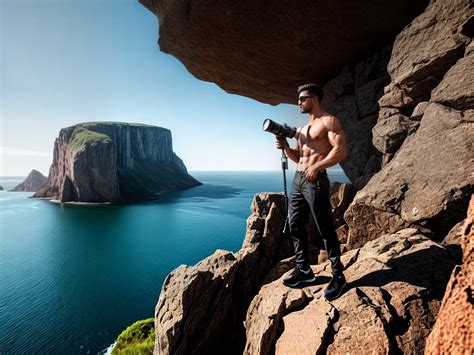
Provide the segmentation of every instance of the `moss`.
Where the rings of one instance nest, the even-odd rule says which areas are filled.
[[[81,124],[76,126],[72,135],[68,143],[69,147],[74,150],[79,150],[87,145],[93,145],[99,143],[108,143],[112,141],[112,140],[109,136],[89,130],[85,125]]]
[[[152,354],[155,340],[154,318],[149,318],[149,319],[138,321],[125,329],[119,336],[111,354]]]

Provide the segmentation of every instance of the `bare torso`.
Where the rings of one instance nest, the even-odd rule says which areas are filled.
[[[300,171],[305,171],[319,161],[325,158],[332,148],[328,135],[328,131],[322,120],[329,118],[331,116],[323,116],[323,117],[316,119],[312,122],[298,128],[296,137],[298,142],[297,147],[300,154],[297,170]]]

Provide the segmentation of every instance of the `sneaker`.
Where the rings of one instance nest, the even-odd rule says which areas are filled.
[[[290,287],[294,287],[302,283],[310,283],[315,281],[316,279],[314,274],[310,267],[307,267],[306,271],[303,267],[301,267],[303,266],[297,265],[293,272],[287,277],[283,279],[283,284]]]
[[[324,298],[329,301],[331,301],[339,297],[341,294],[344,288],[347,284],[345,277],[344,278],[344,275],[337,277],[338,276],[333,276],[328,286],[324,291]]]

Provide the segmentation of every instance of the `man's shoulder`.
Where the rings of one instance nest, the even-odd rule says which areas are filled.
[[[328,112],[324,112],[324,113],[321,118],[324,121],[331,121],[338,120],[338,118],[334,115]]]
[[[321,118],[322,121],[325,127],[329,130],[336,130],[340,129],[340,124],[339,120],[335,115],[325,112],[325,113]]]

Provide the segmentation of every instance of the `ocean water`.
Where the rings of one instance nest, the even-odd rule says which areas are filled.
[[[253,197],[257,192],[283,192],[282,172],[192,172],[204,185],[183,191],[164,195],[160,200],[124,206],[86,206],[58,205],[42,200],[30,199],[31,193],[0,191],[0,354],[37,353],[66,353],[95,354],[107,348],[127,326],[138,320],[153,317],[161,286],[167,274],[181,264],[193,265],[218,249],[238,251],[245,235],[246,222]],[[19,177],[0,179],[0,185],[9,190],[24,179]],[[331,181],[348,182],[343,172],[329,171]],[[287,172],[289,191],[293,173]]]

